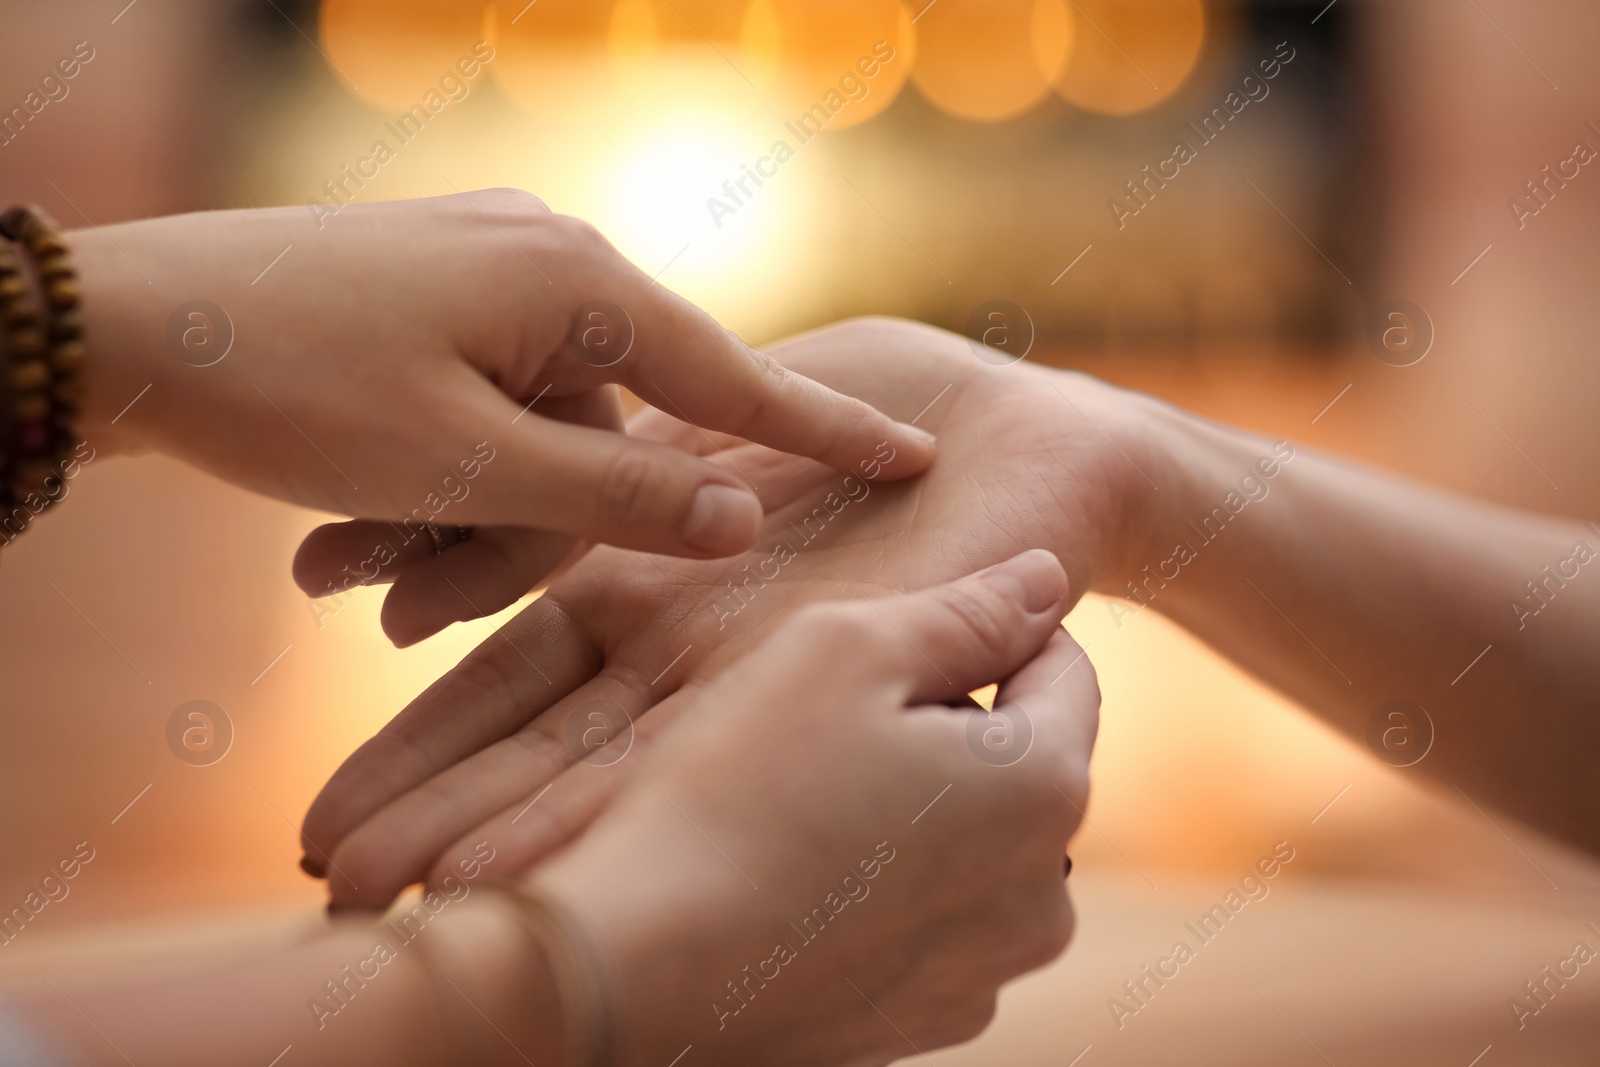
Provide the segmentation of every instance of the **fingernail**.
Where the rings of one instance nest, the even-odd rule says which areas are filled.
[[[687,544],[704,551],[726,555],[742,551],[752,543],[763,516],[760,502],[751,493],[725,485],[707,484],[697,491],[682,530],[683,539]]]
[[[1020,602],[1028,613],[1035,614],[1042,612],[1058,603],[1065,589],[1066,579],[1060,564],[1050,552],[1036,548],[981,572],[980,577],[998,588],[1007,596]]]

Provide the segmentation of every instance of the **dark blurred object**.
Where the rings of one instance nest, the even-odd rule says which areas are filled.
[[[0,148],[8,200],[39,202],[70,228],[192,209],[209,203],[227,166],[226,135],[237,79],[238,17],[242,3],[219,0],[174,0],[162,3],[97,0],[70,8],[15,2],[4,4],[5,34],[0,44],[0,107],[10,114],[66,56],[91,56],[50,103],[35,114],[20,134]]]
[[[1016,120],[987,126],[951,118],[908,91],[879,119],[839,134],[850,178],[906,231],[901,237],[865,211],[850,213],[851,255],[842,263],[837,316],[873,310],[850,304],[851,292],[871,292],[870,275],[891,271],[916,280],[915,305],[907,313],[953,330],[965,331],[975,307],[1002,298],[1028,313],[1040,348],[1215,349],[1221,345],[1323,351],[1348,341],[1361,287],[1375,256],[1368,226],[1350,215],[1349,204],[1369,201],[1365,122],[1350,42],[1357,5],[1209,2],[1205,45],[1198,64],[1179,90],[1149,110],[1131,115],[1098,115],[1053,97]],[[1188,163],[1172,163],[1179,141],[1194,151]]]

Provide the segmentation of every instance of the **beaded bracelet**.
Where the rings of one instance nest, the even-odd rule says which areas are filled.
[[[77,446],[72,424],[81,404],[84,358],[81,289],[69,250],[57,224],[36,207],[23,206],[0,213],[0,344],[4,355],[0,459],[0,503],[7,542],[36,516],[60,498],[49,491],[49,479],[61,478],[66,460]]]

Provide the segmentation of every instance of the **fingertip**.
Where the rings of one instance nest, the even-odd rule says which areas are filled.
[[[936,451],[937,439],[934,434],[910,423],[896,423],[896,427],[905,439],[907,449],[913,453],[913,457],[931,461]]]
[[[320,587],[326,578],[327,564],[327,553],[325,546],[341,523],[319,525],[302,540],[296,551],[291,564],[291,578],[301,591],[311,597],[325,596],[327,591]]]
[[[327,878],[330,895],[326,911],[331,916],[379,913],[389,907],[405,886],[390,890],[364,889],[357,885],[334,864]]]
[[[380,612],[380,626],[395,648],[408,648],[442,632],[456,623],[483,617],[476,604],[460,586],[471,586],[468,575],[458,565],[465,557],[447,554],[421,563],[398,579],[387,594]],[[496,600],[495,610],[505,605]]]
[[[1059,612],[1068,591],[1068,577],[1058,558],[1046,549],[1030,549],[994,566],[979,572],[976,577],[1019,605],[1030,615],[1040,615],[1050,612]]]
[[[403,598],[397,598],[392,589],[390,595],[386,597],[380,613],[380,624],[384,633],[396,648],[403,649],[414,645],[439,632],[449,625],[448,621],[441,623],[426,616],[426,604],[408,605]]]
[[[934,461],[937,451],[937,439],[930,433],[908,423],[899,423],[886,420],[886,426],[877,442],[851,467],[873,480],[889,482],[915,477],[925,472]]]
[[[701,486],[695,494],[681,530],[683,541],[692,548],[719,556],[728,556],[746,550],[754,543],[764,515],[760,501],[754,494],[728,485],[713,483]]]

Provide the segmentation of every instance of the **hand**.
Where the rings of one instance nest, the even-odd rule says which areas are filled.
[[[73,234],[83,277],[92,361],[82,433],[105,452],[160,449],[248,489],[314,508],[387,520],[387,553],[365,546],[375,559],[434,550],[423,524],[486,525],[476,554],[508,553],[533,582],[569,553],[577,537],[703,560],[750,546],[761,518],[758,501],[735,472],[680,450],[623,435],[614,382],[693,423],[844,467],[879,440],[893,441],[898,457],[886,477],[914,475],[931,459],[931,437],[805,379],[754,353],[704,314],[650,281],[584,223],[552,214],[528,193],[491,190],[434,199],[355,205],[320,223],[298,208],[209,213],[127,224]],[[184,309],[202,298],[221,310]]]
[[[769,518],[758,547],[740,558],[715,564],[675,561],[600,547],[583,558],[536,602],[425,693],[347,761],[311,807],[303,834],[308,871],[328,874],[335,904],[381,906],[406,886],[470,853],[472,843],[491,837],[509,869],[525,868],[582,829],[627,778],[635,758],[612,762],[590,750],[596,737],[643,750],[660,732],[662,701],[686,700],[788,613],[811,602],[923,588],[1034,547],[1049,548],[1064,564],[1077,594],[1147,553],[1122,531],[1139,529],[1137,514],[1143,400],[1088,379],[1022,365],[996,368],[976,358],[966,339],[914,324],[873,320],[822,330],[772,350],[784,363],[940,432],[941,454],[921,480],[890,486],[874,481],[871,449],[848,477],[751,446],[732,448],[721,458],[760,485]],[[345,561],[308,543],[303,577],[338,573]],[[592,732],[597,713],[613,730]]]
[[[621,1063],[665,1064],[692,1042],[698,1062],[721,1064],[882,1063],[974,1037],[989,1023],[1000,984],[1057,956],[1071,939],[1074,912],[1063,886],[1063,850],[1086,802],[1099,696],[1092,668],[1058,624],[1067,590],[1065,575],[1052,555],[1037,550],[970,577],[905,596],[812,606],[791,617],[713,682],[675,702],[679,722],[639,764],[631,784],[574,848],[540,870],[534,882],[586,930],[612,974],[623,1035]],[[972,739],[993,727],[981,710],[950,710],[941,703],[1003,677],[995,708],[1031,724],[1031,745],[1003,767],[979,758]]]

